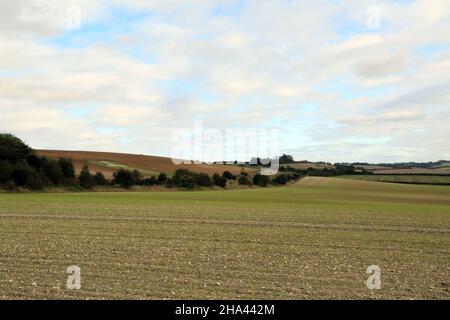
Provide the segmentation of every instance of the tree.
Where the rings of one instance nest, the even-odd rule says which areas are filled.
[[[227,180],[219,175],[220,174],[216,173],[213,176],[213,181],[214,185],[219,186],[223,188],[227,187],[226,186]]]
[[[236,176],[235,176],[229,171],[224,171],[222,176],[227,179],[234,180],[236,180]]]
[[[142,185],[143,181],[142,180],[142,175],[139,170],[135,169],[132,173],[133,173],[133,184],[138,185]]]
[[[294,163],[294,159],[293,156],[284,154],[280,157],[279,158],[279,164],[289,164]]]
[[[71,159],[67,158],[60,157],[58,160],[58,164],[62,172],[63,176],[67,179],[71,179],[75,178],[75,170]]]
[[[273,180],[273,182],[280,185],[284,185],[286,184],[288,180],[286,175],[284,174],[280,175],[277,175]]]
[[[81,171],[79,176],[80,186],[85,189],[91,189],[94,185],[95,183],[94,178],[91,174],[87,165],[85,165]]]
[[[253,183],[261,187],[266,187],[269,181],[269,177],[264,175],[258,174],[256,174],[253,178]]]
[[[167,178],[167,174],[163,173],[161,173],[158,175],[157,182],[158,180],[158,184],[162,185],[166,182],[168,177]]]
[[[55,186],[57,186],[64,181],[64,177],[63,173],[57,161],[50,159],[44,157],[44,158],[40,159],[42,160],[42,166],[41,170]]]
[[[119,171],[114,172],[113,177],[114,182],[124,188],[130,188],[134,183],[134,176],[132,172],[127,170],[121,169],[117,170]]]
[[[27,177],[26,181],[25,186],[31,190],[40,190],[44,189],[45,185],[45,183],[40,175],[35,172],[33,172]]]
[[[241,175],[238,180],[239,185],[251,185],[251,182],[248,176],[246,175]]]
[[[201,187],[209,187],[213,186],[213,183],[211,179],[207,174],[203,173],[199,173],[195,178],[195,184],[196,184]]]
[[[143,182],[144,185],[147,186],[152,186],[157,184],[157,178],[154,176],[152,176],[152,177],[144,179]]]
[[[0,160],[5,160],[10,162],[13,164],[24,160],[32,153],[32,149],[27,145],[23,141],[17,137],[11,134],[0,134]]]
[[[108,182],[102,172],[96,172],[94,179],[95,185],[102,186],[108,185]]]
[[[12,176],[13,167],[11,163],[9,161],[1,160],[0,161],[0,183],[4,183],[11,180]]]
[[[15,164],[14,166],[11,175],[11,177],[14,182],[16,186],[25,186],[28,178],[33,171],[28,165],[25,161]]]

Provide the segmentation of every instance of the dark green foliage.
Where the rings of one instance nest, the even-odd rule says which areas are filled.
[[[277,175],[273,180],[274,183],[280,185],[285,185],[288,181],[287,175],[283,174],[279,175]]]
[[[251,185],[251,182],[248,176],[246,175],[241,175],[238,180],[239,185]]]
[[[194,176],[194,180],[195,184],[201,187],[209,187],[213,186],[213,184],[212,180],[208,175],[204,173],[201,173]]]
[[[223,175],[223,178],[232,180],[236,180],[236,176],[234,175],[229,171],[224,171],[222,177]]]
[[[142,185],[143,183],[143,179],[142,175],[139,170],[136,169],[132,172],[133,176],[133,183],[136,185]]]
[[[280,157],[279,158],[279,164],[287,164],[294,163],[294,159],[293,156],[284,154]]]
[[[56,186],[60,185],[63,181],[64,180],[64,176],[62,171],[57,161],[46,158],[42,158],[42,165],[41,170],[51,182],[52,184]]]
[[[25,186],[31,190],[43,190],[46,184],[40,175],[35,172],[33,172],[27,177],[26,181]]]
[[[39,157],[35,154],[31,154],[27,156],[26,161],[30,167],[31,167],[37,171],[40,171],[42,166],[42,158]]]
[[[157,184],[158,182],[156,177],[154,176],[152,176],[152,177],[144,179],[143,181],[143,185],[148,186],[152,186]]]
[[[25,162],[24,161],[14,165],[12,172],[11,177],[14,182],[16,186],[25,186],[28,178],[31,174],[33,171],[31,167]]]
[[[24,160],[32,153],[32,149],[22,141],[22,140],[11,134],[0,134],[0,160],[5,160],[13,164],[20,162]]]
[[[92,189],[95,184],[95,180],[93,176],[91,174],[87,165],[85,165],[81,171],[80,174],[79,178],[80,186],[85,189]]]
[[[104,173],[98,172],[94,175],[94,179],[95,185],[102,186],[104,186],[108,185],[108,181],[103,174]]]
[[[12,164],[8,161],[4,160],[0,160],[0,183],[4,183],[11,180],[12,178],[12,174],[13,168]]]
[[[215,173],[212,178],[213,182],[214,185],[217,186],[224,188],[226,187],[227,179],[221,176],[217,173]]]
[[[158,180],[158,184],[163,185],[165,182],[166,184],[167,178],[168,180],[167,174],[163,173],[161,173],[158,175],[157,182]]]
[[[58,161],[58,164],[65,179],[71,179],[75,178],[75,170],[71,159],[61,157]]]
[[[133,186],[134,184],[134,177],[133,172],[127,170],[121,169],[117,170],[119,171],[114,172],[113,177],[114,182],[124,188],[129,188]]]
[[[269,181],[269,177],[264,175],[258,174],[256,174],[253,178],[253,184],[257,185],[261,187],[266,187],[268,185]]]

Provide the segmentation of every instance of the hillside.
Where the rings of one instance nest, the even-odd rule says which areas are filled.
[[[172,175],[178,169],[186,169],[198,173],[202,172],[211,175],[217,172],[220,174],[227,170],[235,174],[240,174],[241,167],[230,165],[221,165],[217,164],[213,165],[205,164],[188,164],[178,165],[174,164],[170,158],[154,156],[104,152],[78,151],[44,150],[37,150],[38,155],[56,159],[60,157],[72,158],[77,174],[86,163],[92,172],[101,171],[107,178],[111,178],[114,171],[122,168],[131,170],[138,169],[145,176],[157,175],[162,172]]]

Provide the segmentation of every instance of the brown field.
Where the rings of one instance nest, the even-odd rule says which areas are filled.
[[[178,169],[186,169],[198,173],[202,172],[210,175],[216,173],[222,174],[226,169],[234,174],[239,174],[242,168],[231,165],[227,165],[191,164],[175,165],[170,158],[163,157],[142,155],[104,152],[73,151],[41,150],[37,150],[38,155],[56,159],[62,157],[71,158],[78,173],[85,164],[89,165],[90,170],[94,172],[101,171],[106,177],[111,178],[114,171],[121,167],[129,169],[137,169],[141,171],[144,176],[155,175],[163,172],[168,174],[172,174]],[[105,163],[112,163],[116,165],[112,167],[102,164]]]
[[[85,192],[57,194],[53,193],[0,193],[0,299],[450,299],[449,287],[450,221],[450,186],[412,185],[315,177],[306,177],[296,184],[287,187],[238,190],[181,192]],[[81,290],[71,290],[66,287],[67,267],[72,265],[81,267]],[[381,290],[369,290],[367,267],[376,264],[381,270]]]

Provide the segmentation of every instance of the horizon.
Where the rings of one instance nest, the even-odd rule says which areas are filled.
[[[431,159],[450,159],[449,127],[450,47],[450,9],[444,0],[412,1],[348,1],[331,4],[327,2],[226,0],[210,3],[203,1],[127,1],[77,0],[68,5],[55,0],[0,3],[1,32],[0,87],[0,130],[15,134],[36,149],[81,150],[170,156],[176,144],[172,138],[178,130],[190,130],[199,121],[205,124],[205,129],[224,133],[230,129],[263,130],[279,130],[279,152],[310,161],[388,163],[440,161]],[[237,153],[228,157],[240,160]],[[229,152],[224,144],[223,153]]]

